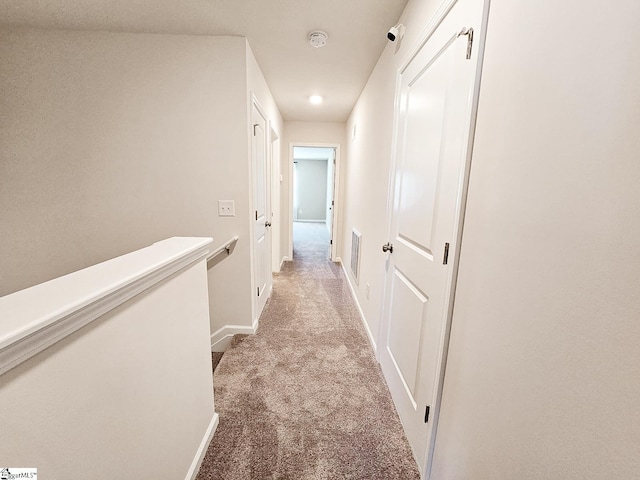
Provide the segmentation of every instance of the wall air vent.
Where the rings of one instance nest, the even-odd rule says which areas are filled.
[[[353,277],[357,285],[359,281],[360,250],[361,248],[361,233],[354,228],[352,231],[351,259],[350,265]]]

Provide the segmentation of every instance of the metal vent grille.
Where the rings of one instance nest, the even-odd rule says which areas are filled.
[[[359,276],[360,255],[361,241],[361,235],[356,229],[352,229],[352,234],[351,257],[351,271],[356,282],[358,284]]]

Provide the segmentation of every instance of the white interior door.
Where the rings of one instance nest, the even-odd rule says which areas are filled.
[[[334,203],[335,177],[336,155],[335,149],[333,149],[327,163],[328,164],[327,173],[327,200],[326,223],[330,238],[329,253],[329,258],[332,258],[333,233],[334,217]]]
[[[271,257],[270,240],[270,234],[271,218],[269,205],[267,147],[266,122],[265,118],[254,102],[252,108],[253,137],[252,142],[253,197],[253,237],[255,292],[255,305],[254,320],[258,319],[263,309],[270,291],[271,279],[271,268],[270,261]]]
[[[473,45],[471,58],[467,59],[469,35],[458,35],[462,29],[473,28],[476,34],[482,29],[483,0],[460,0],[446,16],[418,53],[400,73],[393,201],[390,219],[390,241],[392,248],[387,265],[383,319],[380,343],[380,362],[409,441],[421,470],[425,471],[434,434],[433,421],[436,414],[451,290],[454,277],[454,267],[471,127],[474,108],[474,87],[478,62],[477,45]]]

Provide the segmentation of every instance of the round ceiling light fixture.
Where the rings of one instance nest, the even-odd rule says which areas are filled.
[[[310,45],[316,48],[320,48],[326,45],[328,40],[328,35],[326,32],[319,30],[309,32],[308,37]]]
[[[319,95],[311,95],[309,98],[310,103],[317,105],[323,102],[323,97]]]

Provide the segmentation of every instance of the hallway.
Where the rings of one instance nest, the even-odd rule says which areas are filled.
[[[272,295],[261,317],[257,334],[235,342],[225,353],[214,373],[216,410],[220,415],[220,423],[201,467],[198,479],[331,479],[336,478],[402,480],[418,479],[419,475],[387,388],[364,331],[341,267],[328,260],[328,235],[325,224],[296,223],[295,228],[294,261],[286,263],[281,273],[275,276]]]

